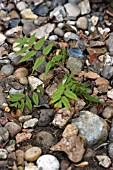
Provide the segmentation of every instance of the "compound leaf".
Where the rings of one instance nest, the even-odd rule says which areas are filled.
[[[61,55],[57,55],[53,57],[52,60],[52,61],[57,62],[61,60],[63,56]]]
[[[45,41],[45,37],[42,37],[39,41],[38,40],[34,46],[35,50],[40,50],[43,46]]]
[[[52,61],[50,61],[46,64],[46,68],[45,72],[47,73],[51,68],[52,66],[53,68],[54,64]]]
[[[24,99],[21,99],[21,103],[20,103],[19,107],[23,113],[25,102],[24,104]]]
[[[86,94],[82,95],[85,96],[83,97],[89,101],[93,102],[100,103],[100,100],[99,99],[89,95],[90,94]]]
[[[68,89],[67,88],[64,92],[65,96],[71,99],[78,100],[78,97],[75,95],[77,94],[75,94],[71,91]]]
[[[56,108],[62,108],[62,101],[60,101],[58,102],[53,106]]]
[[[61,95],[57,95],[55,96],[50,100],[50,104],[52,104],[59,100],[61,97]]]
[[[9,99],[8,100],[12,102],[15,102],[21,100],[24,96],[24,94],[11,94]]]
[[[25,55],[18,63],[21,63],[27,60],[36,54],[36,51],[31,51]]]
[[[16,53],[19,54],[26,52],[29,48],[28,46],[27,46],[25,47],[24,47],[20,50]]]
[[[53,43],[50,44],[43,49],[43,53],[44,55],[48,55],[52,49],[53,45]]]
[[[34,33],[30,38],[28,42],[31,47],[34,43],[35,39],[35,37],[36,33]]]

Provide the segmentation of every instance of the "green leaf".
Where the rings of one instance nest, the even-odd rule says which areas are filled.
[[[64,105],[67,109],[70,109],[70,104],[68,99],[66,98],[68,97],[62,96],[61,100]]]
[[[57,95],[55,96],[50,100],[50,104],[52,104],[59,100],[61,97],[61,95]]]
[[[36,54],[36,51],[31,51],[25,55],[18,63],[21,63],[27,60]]]
[[[19,107],[23,113],[24,107],[24,99],[21,99],[21,102]]]
[[[18,54],[21,54],[27,51],[29,48],[27,45],[26,47],[24,47],[20,50],[16,53]]]
[[[50,44],[43,49],[43,53],[44,55],[48,55],[52,49],[53,45],[53,43]]]
[[[17,109],[18,103],[19,102],[14,102],[16,103],[10,104],[10,107],[16,107]]]
[[[38,40],[34,46],[35,50],[40,50],[43,46],[45,41],[45,37],[42,37],[39,41]]]
[[[23,43],[23,40],[19,39],[16,39],[15,42],[19,43]]]
[[[61,60],[62,59],[62,55],[57,55],[53,57],[52,60],[52,61],[56,62]]]
[[[90,94],[84,94],[84,96],[83,94],[84,98],[92,102],[101,103],[99,99],[89,95]]]
[[[30,109],[28,110],[32,111],[32,104],[31,100],[27,95],[26,100],[26,106]]]
[[[46,64],[46,68],[45,72],[48,73],[48,72],[51,68],[52,66],[53,68],[54,64],[52,61],[50,61]]]
[[[58,102],[53,106],[56,108],[62,108],[62,101],[60,101]]]
[[[29,45],[32,46],[34,44],[35,38],[36,33],[34,33],[30,38],[28,42]]]
[[[32,98],[34,103],[38,106],[39,100],[39,98],[36,92],[33,92]]]
[[[64,91],[65,96],[71,99],[78,100],[78,97],[75,95],[77,94],[75,94],[71,91],[68,89],[65,90],[67,91]]]
[[[22,94],[11,94],[9,99],[8,100],[12,102],[15,102],[20,100],[26,95]]]
[[[65,87],[62,85],[59,87],[58,88],[53,94],[51,97],[53,100],[58,96],[62,95],[64,91]]]
[[[33,72],[44,62],[45,58],[45,56],[42,56],[38,58],[37,59],[34,64],[33,68]]]

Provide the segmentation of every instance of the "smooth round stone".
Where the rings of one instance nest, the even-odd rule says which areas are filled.
[[[9,122],[5,124],[5,129],[6,127],[9,132],[11,136],[12,137],[13,137],[18,133],[21,131],[21,127],[17,124],[13,122]]]
[[[20,11],[24,10],[28,5],[26,5],[28,4],[23,1],[20,2],[19,1],[16,5],[17,9]]]
[[[14,76],[19,79],[23,77],[26,77],[28,74],[28,69],[24,68],[20,68],[18,69],[14,72]]]
[[[64,27],[64,23],[58,23],[57,27],[62,29]]]
[[[32,162],[36,161],[42,153],[42,150],[38,147],[32,147],[26,151],[25,154],[25,160]]]
[[[9,54],[8,57],[11,61],[13,64],[17,65],[20,60],[22,57],[21,55],[16,54],[13,52]]]
[[[108,152],[111,159],[113,160],[113,143],[110,143],[108,147]]]
[[[45,170],[59,170],[60,167],[59,162],[57,158],[53,156],[48,154],[49,155],[44,155],[38,158],[37,163],[37,165],[38,169]]]
[[[1,159],[6,159],[8,155],[7,151],[4,149],[0,149],[0,159],[3,160]]]
[[[23,128],[27,128],[31,127],[32,128],[36,126],[38,122],[38,119],[36,118],[34,118],[29,120],[25,122],[24,121]]]
[[[24,151],[20,150],[16,150],[16,161],[17,165],[22,165],[24,162]]]
[[[4,140],[4,142],[8,140],[9,136],[9,131],[4,127],[0,127],[0,136],[2,140],[3,142]]]
[[[19,80],[20,83],[24,85],[27,85],[28,84],[28,80],[27,77],[21,77]]]
[[[7,146],[6,147],[8,153],[14,152],[15,150],[15,142],[16,144],[15,140],[10,140]]]
[[[64,35],[64,31],[60,28],[55,28],[54,31],[55,34],[61,37]]]
[[[35,24],[34,26],[33,22],[30,22],[26,21],[25,23],[24,21],[23,28],[23,32],[25,35],[29,35],[30,32],[34,30],[35,30]],[[31,19],[30,21],[32,21]]]
[[[70,3],[66,3],[64,6],[66,10],[68,16],[75,17],[79,16],[80,15],[80,11],[79,7],[75,4]]]
[[[35,164],[33,163],[27,163],[29,164],[25,165],[25,170],[39,170]],[[19,170],[20,170],[20,169],[19,168]]]
[[[8,64],[4,65],[1,69],[1,73],[7,75],[8,76],[13,74],[14,68],[11,64]]]
[[[21,11],[22,18],[25,19],[32,20],[37,19],[38,16],[34,14],[33,13],[30,8],[26,9],[25,9]]]
[[[102,116],[107,119],[109,119],[113,117],[113,108],[109,106],[107,106],[102,113]]]
[[[50,37],[49,35],[49,40],[52,41],[54,41],[58,39],[58,36],[56,35],[51,35]]]
[[[88,28],[88,21],[86,17],[79,17],[76,23],[78,28],[85,30]]]

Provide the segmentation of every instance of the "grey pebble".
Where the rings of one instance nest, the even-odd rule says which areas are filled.
[[[4,65],[1,69],[1,73],[7,75],[7,76],[12,75],[14,71],[14,67],[10,64],[8,64]]]
[[[54,31],[55,34],[61,37],[63,37],[64,33],[64,31],[60,28],[55,28]]]

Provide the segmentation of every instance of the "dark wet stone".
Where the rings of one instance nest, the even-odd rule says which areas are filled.
[[[113,143],[110,143],[108,147],[108,152],[111,159],[113,160]]]
[[[68,49],[69,58],[70,57],[78,57],[83,58],[84,56],[82,51],[80,50],[82,49],[76,48],[72,48]]]
[[[110,130],[109,134],[109,138],[110,142],[113,142],[113,126]]]
[[[10,19],[8,22],[7,20],[8,24],[8,25],[10,29],[16,27],[20,24],[20,19],[18,18],[12,18],[14,19]]]
[[[38,123],[39,126],[45,126],[49,125],[49,124],[52,120],[52,118],[54,114],[54,110],[52,109],[41,109],[40,112],[40,117]]]
[[[49,11],[49,9],[46,4],[40,4],[42,5],[38,5],[35,7],[34,8],[32,11],[34,14],[42,16],[47,16],[47,15]]]
[[[48,96],[45,96],[40,93],[38,94],[39,98],[39,103],[38,107],[42,107],[43,106],[47,108],[49,108],[49,103],[48,105],[49,101]]]
[[[39,132],[36,136],[36,140],[38,144],[39,145],[40,145],[44,148],[48,149],[52,146],[53,142],[53,137],[51,133],[44,131]]]

